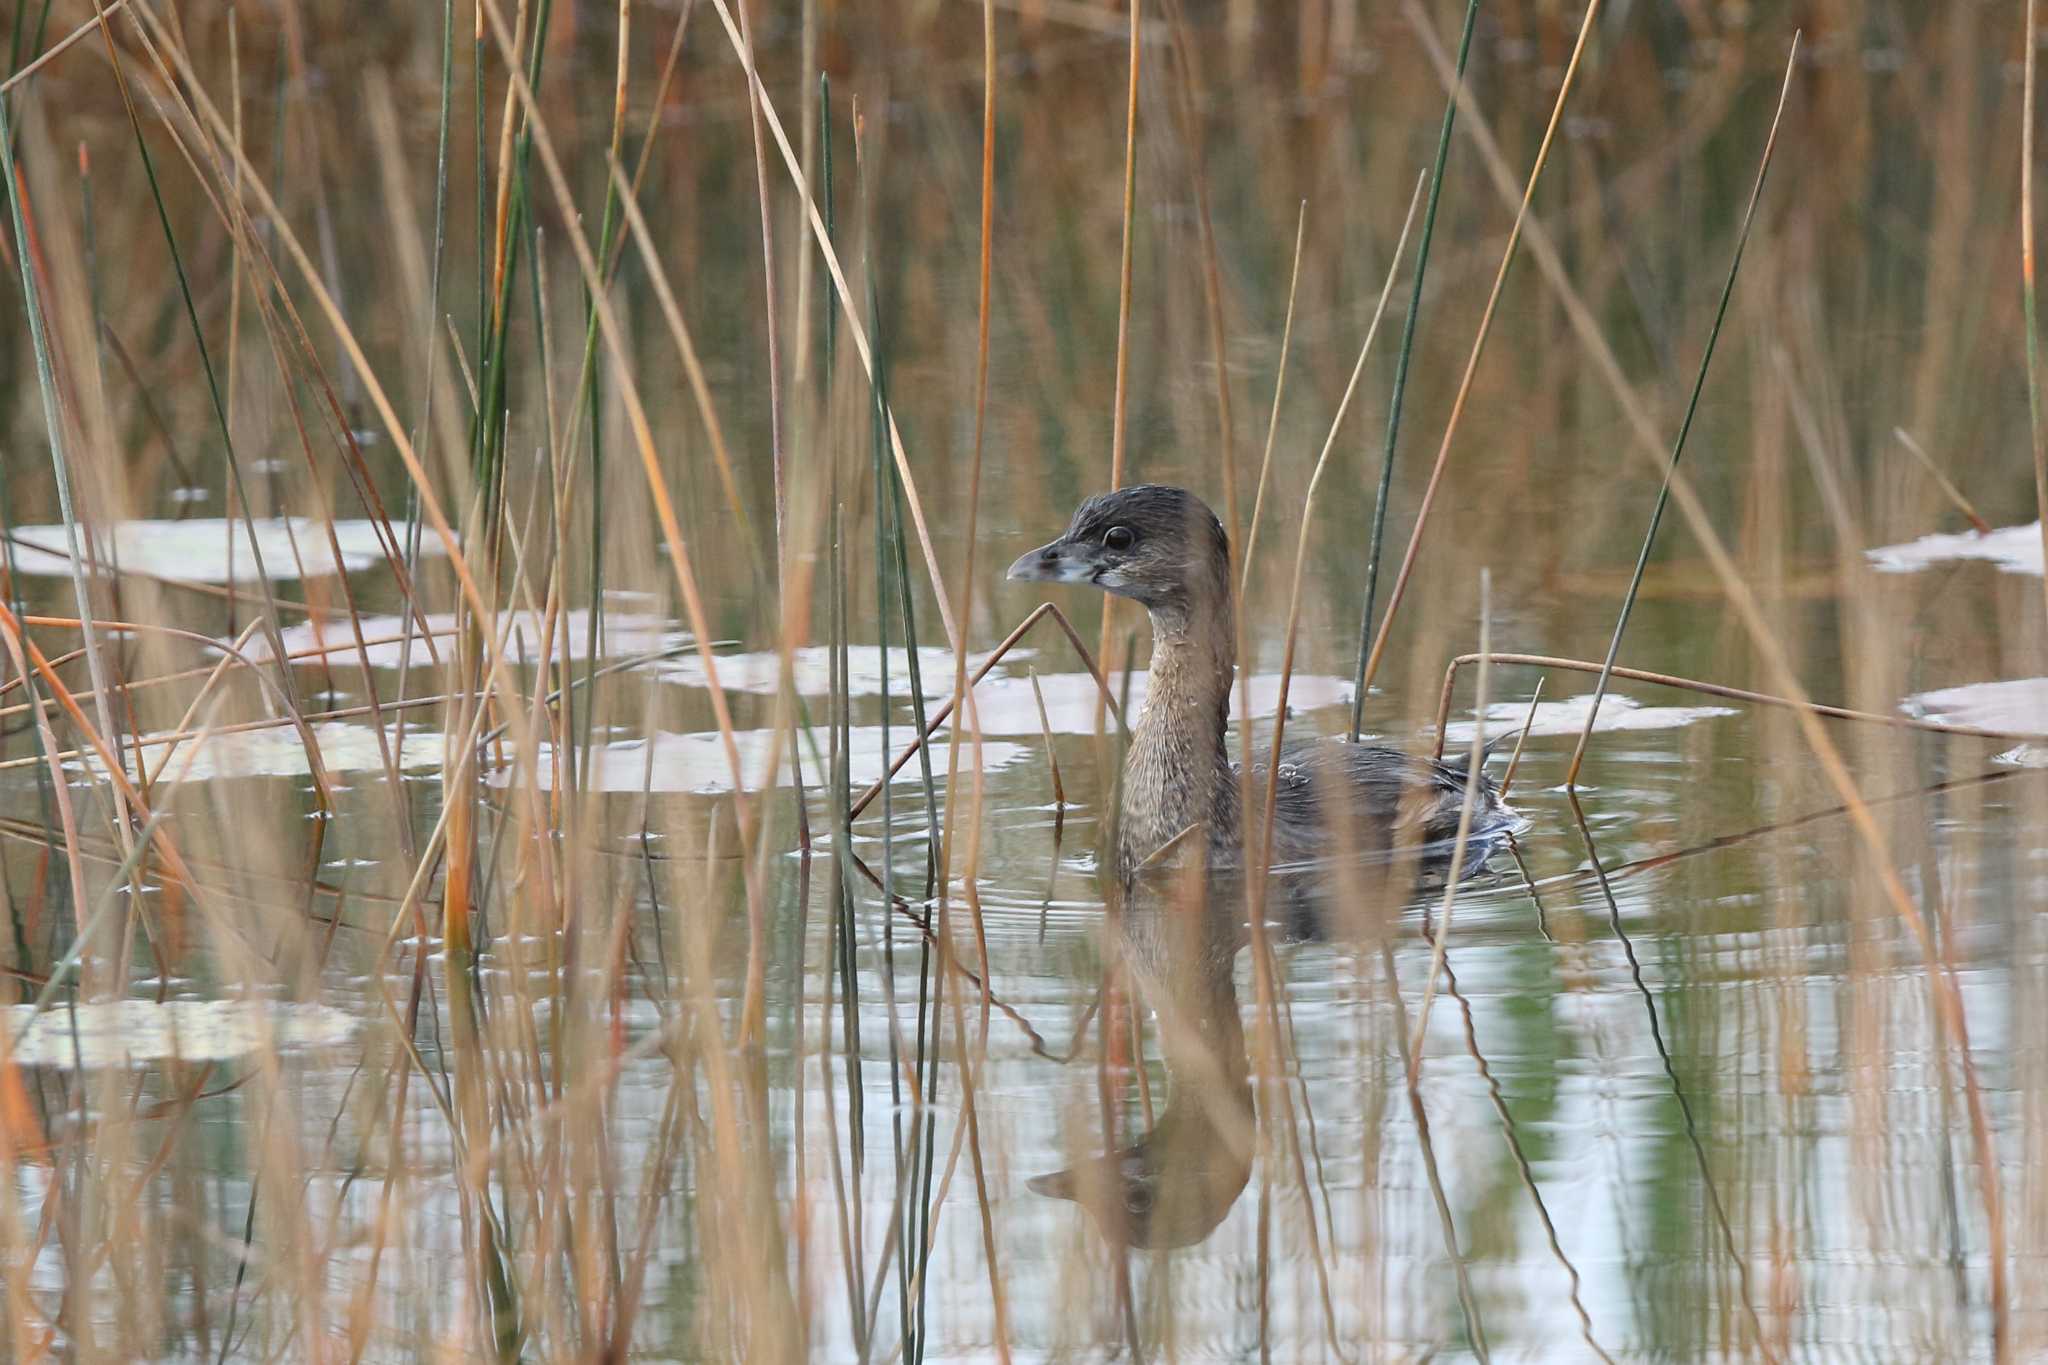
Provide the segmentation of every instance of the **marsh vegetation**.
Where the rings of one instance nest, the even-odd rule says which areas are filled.
[[[466,0],[398,6],[20,0],[6,19],[0,429],[0,1349],[80,1359],[2033,1359],[2048,1351],[2048,474],[2034,337],[2033,2],[1794,4],[1093,0]],[[1118,774],[1150,647],[1139,611],[1002,572],[1093,492],[1142,481],[1196,489],[1227,528],[1237,600],[1231,755],[1348,734],[1466,766],[1484,743],[1527,828],[1478,868],[1417,880],[1363,857],[1251,876],[1127,895],[1114,876]],[[1290,912],[1304,875],[1334,911]]]

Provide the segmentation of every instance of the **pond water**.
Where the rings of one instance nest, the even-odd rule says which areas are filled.
[[[1852,6],[1808,21],[1780,145],[1687,448],[1688,493],[1665,519],[1619,658],[1625,666],[1938,727],[1896,727],[1617,678],[1573,794],[1566,781],[1595,680],[1551,665],[1460,668],[1448,752],[1529,725],[1509,796],[1528,828],[1465,883],[1377,889],[1378,868],[1314,869],[1338,907],[1312,937],[1276,903],[1269,950],[1241,946],[1242,888],[1109,907],[1100,873],[1118,730],[1075,646],[1046,619],[999,660],[1009,630],[1049,599],[1111,655],[1108,695],[1142,714],[1147,632],[1090,590],[1001,579],[1109,480],[1116,373],[1128,16],[1088,0],[1001,4],[988,406],[976,417],[982,12],[972,5],[757,6],[761,71],[793,140],[816,61],[832,76],[838,247],[904,438],[903,542],[877,532],[871,392],[828,279],[769,140],[778,387],[771,396],[753,124],[720,4],[629,5],[627,172],[654,129],[642,197],[659,272],[628,246],[592,403],[577,389],[585,312],[571,230],[599,231],[619,18],[610,7],[554,6],[540,100],[578,208],[565,214],[536,147],[507,349],[500,536],[478,533],[470,431],[481,312],[474,140],[496,167],[505,64],[488,56],[484,132],[474,126],[469,9],[457,14],[447,250],[433,274],[441,15],[188,15],[178,44],[216,101],[240,88],[250,160],[294,232],[230,233],[161,128],[148,137],[210,350],[203,359],[169,278],[170,258],[123,106],[86,45],[50,63],[16,105],[67,412],[54,462],[12,255],[5,348],[7,599],[80,707],[32,713],[13,658],[0,660],[1,1273],[8,1352],[85,1358],[2019,1360],[2048,1356],[2048,636],[2019,303],[2020,19],[1988,7]],[[1454,50],[1462,6],[1303,5],[1282,16],[1234,1],[1144,8],[1126,479],[1185,483],[1246,526],[1284,354],[1287,371],[1242,616],[1253,743],[1273,737],[1299,544],[1303,587],[1286,734],[1341,736],[1349,721],[1368,544],[1414,246],[1313,504],[1305,496],[1444,106],[1417,22]],[[1428,753],[1448,663],[1481,648],[1600,660],[1704,349],[1793,31],[1778,6],[1613,6],[1601,18],[1534,211],[1567,290],[1524,249],[1510,277],[1363,721],[1379,741]],[[1472,130],[1500,144],[1517,194],[1557,92],[1580,13],[1508,3],[1480,23],[1422,296],[1377,599],[1383,614],[1513,219]],[[382,512],[404,546],[416,444],[463,556],[426,529],[409,575],[387,563]],[[491,556],[492,668],[465,676],[461,577]],[[956,644],[985,679],[921,761],[886,769],[953,690]],[[81,648],[65,502],[90,526],[95,654]],[[447,931],[449,849],[467,847],[470,954]],[[1981,536],[1894,431],[1908,431],[1995,529]],[[143,792],[118,793],[83,727],[112,729]],[[1222,309],[1212,344],[1204,240],[1213,229]],[[359,372],[314,295],[330,298],[368,362]],[[207,396],[218,365],[238,474]],[[71,167],[90,148],[92,233]],[[54,6],[51,39],[92,13]],[[1096,1166],[1111,1136],[1138,1164]]]

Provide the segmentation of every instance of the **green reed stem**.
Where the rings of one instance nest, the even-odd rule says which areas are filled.
[[[839,443],[832,442],[828,459],[830,487],[828,590],[830,610],[830,679],[828,696],[831,737],[831,796],[833,815],[833,949],[841,983],[842,1033],[846,1076],[849,1171],[853,1190],[850,1214],[842,1207],[842,1226],[852,1223],[844,1256],[852,1337],[864,1356],[869,1339],[864,1297],[863,1182],[864,1097],[861,1068],[854,906],[848,861],[852,845],[849,760],[850,734],[847,633],[848,602],[844,536],[845,522]],[[828,242],[836,239],[830,80],[820,73],[821,204]],[[836,309],[829,294],[823,300],[824,385],[828,402],[836,357]]]
[[[109,42],[108,54],[175,273],[185,317],[199,356],[228,471],[250,540],[251,554],[265,608],[263,626],[276,662],[284,695],[295,708],[298,704],[296,680],[288,663],[278,624],[279,616],[275,595],[264,561],[245,480],[233,442],[230,421],[211,354],[200,323],[182,253],[165,204],[160,183],[118,50]]]
[[[24,50],[24,20],[29,8],[27,4],[20,5],[16,8],[10,41],[9,76],[20,70],[24,60],[33,60],[36,53],[41,52],[48,18],[54,0],[44,0],[33,34]]]
[[[921,1361],[925,1350],[926,1272],[931,1248],[930,1205],[935,1143],[937,1068],[936,1034],[945,975],[932,973],[930,937],[920,934],[916,1050],[921,1072],[921,1095],[924,1108],[923,1148],[913,1165],[919,1194],[912,1210],[918,1244],[918,1266],[912,1277],[916,1288],[917,1336],[909,1361]],[[912,703],[917,733],[923,733],[929,709],[923,680],[903,518],[904,510],[901,477],[891,461],[888,467],[891,540],[902,615]],[[935,778],[929,746],[919,746],[920,776],[927,826],[925,897],[928,902],[939,892],[936,884],[940,831]],[[875,414],[877,437],[886,442],[886,386],[878,384],[879,401]],[[890,752],[885,735],[883,752]]]
[[[602,637],[604,562],[604,469],[601,424],[602,405],[597,381],[599,325],[596,295],[585,285],[586,323],[578,400],[586,409],[591,465],[589,482],[591,539],[588,638],[592,643],[586,671],[597,668],[601,651],[595,645]],[[607,174],[597,259],[601,265],[611,262],[620,213],[620,196],[616,178]],[[584,712],[581,739],[580,787],[589,789],[595,705]],[[622,100],[615,100],[608,159],[616,163],[622,146],[625,108]],[[624,58],[626,11],[621,10],[621,62]]]
[[[945,975],[933,972],[931,936],[920,934],[915,1059],[919,1069],[922,1124],[913,1115],[909,1188],[916,1192],[907,1214],[903,1269],[914,1291],[915,1332],[905,1316],[905,1356],[907,1365],[921,1363],[927,1346],[926,1317],[932,1232],[930,1205],[935,1163],[938,1032]],[[900,473],[887,457],[888,398],[883,321],[873,296],[874,274],[869,269],[870,313],[874,320],[875,404],[872,411],[875,457],[885,474],[886,498],[878,496],[877,520],[886,518],[902,622],[915,732],[922,735],[930,709],[924,684],[904,521],[904,498]],[[935,774],[929,745],[918,746],[919,776],[927,827],[924,891],[926,903],[941,892],[936,883],[941,838]],[[888,738],[889,700],[884,690],[882,754],[892,753]],[[917,1264],[912,1269],[908,1256],[914,1240]],[[885,894],[885,907],[895,903]]]
[[[1640,587],[1697,410],[1765,184],[1790,87],[1799,40],[1795,32],[1788,58],[1784,81],[1762,157],[1687,406],[1614,629],[1583,728],[1579,736],[1566,776],[1567,789],[1576,789],[1578,776]]]
[[[416,448],[430,426],[440,343],[438,339],[443,266],[446,246],[452,101],[455,0],[444,0],[438,119],[433,243],[430,265],[430,294],[424,322],[425,357],[422,408],[412,437]],[[419,545],[424,528],[419,489],[409,485],[406,512],[405,564],[408,581],[417,582]],[[415,613],[405,612],[403,618],[398,679],[398,697],[406,696]],[[402,752],[405,712],[399,712],[394,753]],[[409,805],[409,797],[401,783],[392,793],[396,799]]]
[[[489,319],[486,344],[479,356],[479,405],[476,426],[472,434],[473,471],[486,515],[486,537],[494,543],[498,533],[498,507],[502,485],[503,443],[508,400],[505,376],[519,244],[532,217],[529,174],[532,142],[531,120],[523,119],[510,170],[514,180],[504,227],[503,258],[497,283],[497,295]],[[551,0],[538,0],[531,33],[526,78],[528,90],[539,92]]]
[[[472,0],[474,28],[473,35],[472,68],[475,177],[475,207],[476,293],[477,324],[475,352],[479,364],[487,349],[491,319],[489,300],[490,237],[488,223],[489,170],[487,156],[487,111],[485,91],[485,19],[482,0]],[[480,389],[477,396],[480,405]]]
[[[1365,675],[1373,634],[1373,624],[1387,512],[1405,394],[1443,180],[1457,109],[1457,90],[1464,80],[1480,0],[1468,0],[1456,65],[1456,80],[1446,103],[1428,193],[1414,279],[1397,362],[1372,525],[1348,738],[1355,743],[1359,738],[1366,692]]]
[[[120,743],[112,722],[108,687],[94,624],[64,438],[62,412],[34,262],[35,253],[29,233],[13,151],[13,134],[4,103],[0,100],[0,174],[4,174],[22,292],[53,467],[54,480],[70,554],[70,571],[101,728],[109,743]],[[129,839],[126,819],[119,823],[124,840]]]
[[[882,753],[890,754],[889,614],[893,598],[901,619],[916,732],[922,734],[926,710],[904,527],[901,479],[889,455],[888,337],[880,307],[873,243],[877,235],[871,214],[864,260],[872,353],[870,425],[874,495]],[[912,1115],[909,1144],[905,1146],[901,1113],[899,1034],[891,1029],[891,1079],[899,1209],[903,1209],[903,1234],[898,1241],[898,1299],[905,1363],[915,1365],[924,1355],[925,1284],[922,1272],[931,1242],[927,1210],[935,1136],[934,1095],[936,1051],[932,1047],[930,939],[920,934],[915,1064],[920,1075],[917,1112]],[[883,839],[884,970],[888,974],[890,999],[895,999],[893,828],[892,785],[885,782],[881,791]],[[925,895],[932,895],[938,844],[936,785],[928,746],[919,746],[919,770],[928,826]],[[908,1192],[919,1194],[904,1208]]]
[[[926,1348],[925,1317],[931,1237],[930,1203],[935,1148],[938,1020],[945,976],[931,972],[931,937],[919,935],[917,1058],[922,1071],[920,1093],[924,1107],[923,1149],[915,1167],[919,1192],[912,1211],[918,1240],[918,1266],[915,1272],[917,1331],[911,1362],[921,1362]],[[903,519],[903,500],[900,476],[891,462],[889,469],[892,539],[905,631],[906,652],[917,733],[923,734],[928,708],[923,685]],[[921,788],[924,796],[927,825],[925,896],[928,903],[939,891],[936,884],[940,843],[940,825],[929,746],[919,746]],[[878,389],[884,398],[876,410],[877,434],[886,441],[886,390]],[[883,754],[890,753],[885,739]]]
[[[1680,1113],[1685,1135],[1693,1154],[1722,1248],[1735,1275],[1738,1296],[1759,1354],[1771,1365],[1776,1365],[1777,1355],[1773,1352],[1751,1293],[1748,1261],[1735,1242],[1732,1225],[1696,1120],[1660,1025],[1655,992],[1648,986],[1586,814],[1575,789],[1567,789],[1566,797],[1608,912],[1611,929],[1623,949],[1634,988],[1644,1003],[1652,1042]]]
[[[44,726],[36,722],[33,712],[41,703],[40,684],[32,669],[24,668],[21,682],[33,714],[22,726],[33,734],[46,762],[36,765],[39,809],[46,835],[52,831],[55,798],[50,775],[57,758]],[[8,510],[16,506],[7,487],[7,461],[0,458],[0,567],[4,567],[10,597],[17,617],[26,614],[14,543],[10,536],[12,517]],[[11,874],[0,861],[0,887],[7,895],[18,962],[30,962],[27,927],[20,900],[13,892]],[[11,158],[11,136],[7,130],[5,99],[0,97],[0,142],[6,142],[8,191],[10,206],[17,188]],[[70,900],[71,883],[67,877],[49,878],[49,893],[59,915]],[[17,256],[27,284],[29,264],[26,239],[17,210],[13,229]],[[17,10],[11,64],[17,68],[23,8]],[[40,322],[35,308],[29,308],[32,329]],[[48,361],[45,350],[37,349],[39,368]],[[11,732],[0,730],[0,743]]]

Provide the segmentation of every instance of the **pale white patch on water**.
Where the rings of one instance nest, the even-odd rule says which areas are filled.
[[[680,793],[710,795],[734,790],[730,761],[718,731],[686,734],[659,732],[650,740],[632,739],[599,746],[592,760],[590,786],[594,791]],[[746,790],[764,787],[771,765],[778,785],[791,785],[787,740],[772,730],[746,730],[733,734]],[[864,787],[882,776],[886,764],[880,727],[856,727],[851,731],[849,761],[852,784]],[[1029,751],[1021,744],[987,741],[980,745],[984,771],[993,771],[1015,762]],[[807,784],[814,786],[821,780],[826,734],[820,729],[816,754],[800,737]],[[544,789],[554,784],[554,756],[551,746],[542,746],[538,755],[537,782]],[[486,780],[494,787],[510,787],[520,780],[516,764],[489,773]],[[889,740],[890,757],[913,738],[907,727],[892,727]],[[899,772],[897,781],[918,781],[920,767],[914,759]],[[934,749],[934,770],[944,767],[943,751]]]
[[[716,655],[715,665],[719,683],[724,690],[771,695],[779,688],[780,655],[774,651]],[[808,646],[792,651],[792,673],[795,690],[802,695],[825,695],[830,689],[832,650],[826,646]],[[847,694],[854,696],[880,695],[884,655],[876,645],[853,645],[848,648]],[[917,651],[923,689],[928,700],[950,696],[955,668],[954,656],[944,648],[922,647]],[[666,680],[689,686],[708,687],[708,677],[701,658],[694,653],[649,666]],[[886,662],[891,697],[910,696],[908,651],[892,645]],[[1022,660],[1034,653],[1029,648],[1013,648],[1005,660]],[[969,655],[970,671],[985,662],[987,655]]]
[[[745,655],[716,655],[720,686],[729,692],[752,692],[772,697],[779,684],[782,656],[771,649]],[[878,645],[851,645],[846,652],[846,695],[851,696],[880,696],[883,691],[883,652]],[[825,645],[806,645],[791,655],[791,676],[802,696],[823,696],[831,691],[831,649]],[[952,695],[952,652],[928,646],[918,650],[918,668],[924,680],[924,695],[933,707]],[[665,679],[688,688],[709,688],[711,682],[705,673],[705,661],[692,653],[648,666]],[[909,697],[909,653],[899,645],[889,648],[889,697]],[[987,655],[966,655],[970,672],[987,662]],[[1031,649],[1013,649],[1003,659],[1029,659]]]
[[[1007,735],[1039,735],[1042,725],[1029,676],[990,676],[974,689],[980,727],[984,733]],[[1040,674],[1037,681],[1044,698],[1049,730],[1062,734],[1092,734],[1096,731],[1100,689],[1091,675],[1085,673]],[[1348,702],[1351,692],[1350,681],[1332,676],[1301,674],[1292,676],[1286,697],[1290,712],[1312,710]],[[1262,673],[1249,679],[1251,712],[1256,717],[1272,716],[1279,703],[1280,676]],[[1129,704],[1134,718],[1141,713],[1147,690],[1147,675],[1138,673],[1129,680]],[[1124,675],[1112,672],[1107,681],[1109,695],[1121,704],[1124,694]],[[1230,693],[1232,719],[1243,719],[1241,689],[1234,683]],[[1105,720],[1105,730],[1113,730],[1115,722]]]
[[[225,1061],[269,1048],[333,1047],[346,1042],[357,1028],[354,1017],[326,1005],[267,1002],[178,1000],[166,1002],[126,999],[113,1001],[51,1006],[38,1013],[33,1005],[16,1005],[0,1010],[0,1030],[5,1033],[13,1061],[19,1065],[70,1069],[82,1063],[85,1068],[125,1067],[175,1058],[187,1061]]]
[[[1601,701],[1595,732],[1676,730],[1704,720],[1738,714],[1734,708],[1715,706],[1645,706],[1627,695],[1610,692]],[[1530,733],[1533,738],[1582,734],[1595,696],[1589,692],[1568,699],[1538,703]],[[1527,701],[1506,701],[1492,704],[1487,711],[1487,737],[1519,732],[1529,714]],[[1460,721],[1448,725],[1445,738],[1451,743],[1470,743],[1475,723]]]
[[[1901,708],[1909,714],[1939,723],[1991,730],[2048,733],[2048,676],[1968,684],[1914,694],[1901,703]]]
[[[606,612],[597,631],[597,658],[616,658],[653,653],[687,644],[692,637],[654,615]],[[358,662],[356,631],[346,616],[329,616],[317,622],[310,620],[280,631],[288,656],[323,651],[332,663],[347,665]],[[407,619],[393,614],[360,617],[363,652],[372,668],[397,668],[404,654]],[[499,613],[493,637],[503,640],[507,657],[513,661],[535,662],[543,638],[542,614],[523,610]],[[560,612],[552,653],[559,658],[565,643],[570,658],[593,658],[591,616],[587,608]],[[424,620],[444,661],[449,652],[441,642],[453,638],[457,622],[453,613],[427,613]],[[430,662],[417,619],[411,621],[411,660],[416,668]],[[242,652],[260,661],[272,656],[269,641],[260,637],[247,642]]]
[[[2041,575],[2044,570],[2040,521],[2025,525],[2001,528],[1984,535],[1973,531],[1951,534],[1931,534],[1907,543],[1867,550],[1865,554],[1877,571],[1891,573],[1915,572],[1936,564],[1964,560],[1992,561],[2007,573]]]
[[[255,556],[247,528],[240,519],[195,518],[180,520],[126,520],[92,528],[92,556],[102,568],[166,578],[213,583],[256,580]],[[332,524],[340,555],[338,567],[324,525],[306,518],[269,518],[254,522],[265,571],[273,581],[323,576],[342,570],[358,573],[386,562],[375,522],[343,519]],[[70,575],[69,537],[64,525],[31,525],[14,528],[16,566],[20,573],[48,576]],[[422,534],[422,554],[443,553],[438,535]],[[77,528],[83,547],[88,529]]]
[[[2008,766],[2028,768],[2048,768],[2048,745],[2034,744],[2023,744],[1995,756],[1993,762]]]
[[[143,754],[150,772],[170,781],[198,781],[224,777],[307,777],[312,770],[300,730],[286,724],[262,729],[175,737],[161,734],[142,737]],[[384,761],[375,730],[366,723],[323,721],[309,725],[326,772],[382,771]],[[437,729],[408,726],[399,759],[404,770],[439,768],[444,752],[443,736]],[[100,767],[96,756],[89,763],[96,772]]]

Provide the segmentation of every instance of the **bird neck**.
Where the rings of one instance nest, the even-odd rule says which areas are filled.
[[[1225,743],[1230,691],[1235,671],[1235,628],[1228,595],[1216,594],[1188,605],[1154,608],[1151,613],[1154,642],[1145,705],[1125,761],[1120,860],[1126,875],[1166,843],[1195,825],[1207,828],[1206,847],[1226,844],[1237,839],[1237,791]]]

